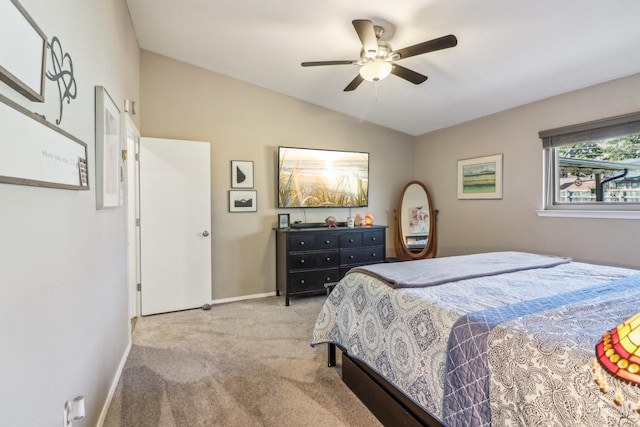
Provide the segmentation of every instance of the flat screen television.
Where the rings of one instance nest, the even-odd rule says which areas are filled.
[[[355,207],[368,207],[368,191],[369,153],[361,152],[285,147],[280,146],[278,150],[278,208]]]

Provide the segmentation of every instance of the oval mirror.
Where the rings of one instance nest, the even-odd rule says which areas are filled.
[[[412,181],[406,185],[401,195],[398,208],[395,212],[396,218],[396,229],[395,246],[397,255],[400,259],[407,260],[436,257],[436,230],[435,225],[437,212],[433,208],[428,190],[422,182]]]

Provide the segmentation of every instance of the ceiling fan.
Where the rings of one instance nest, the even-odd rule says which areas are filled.
[[[426,76],[396,64],[396,61],[421,54],[453,47],[457,45],[457,38],[453,35],[448,35],[397,50],[393,50],[388,42],[379,40],[385,30],[380,26],[374,26],[371,20],[353,20],[352,23],[362,44],[359,60],[345,60],[302,62],[303,67],[331,65],[360,65],[359,74],[345,87],[344,91],[354,91],[364,80],[371,81],[378,81],[386,78],[389,74],[393,74],[414,84],[420,84],[427,80]]]

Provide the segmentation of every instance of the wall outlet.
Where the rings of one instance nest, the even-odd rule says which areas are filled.
[[[78,396],[71,401],[66,401],[65,404],[63,414],[63,427],[68,427],[72,426],[72,422],[80,419],[85,416],[84,396]]]

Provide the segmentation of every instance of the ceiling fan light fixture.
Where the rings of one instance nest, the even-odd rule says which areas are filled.
[[[368,81],[377,81],[381,80],[385,78],[390,74],[393,67],[392,64],[381,60],[376,60],[362,66],[359,71],[361,77]]]

